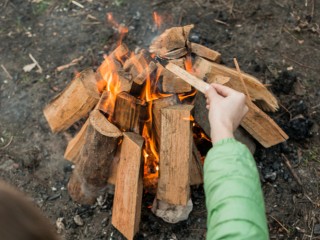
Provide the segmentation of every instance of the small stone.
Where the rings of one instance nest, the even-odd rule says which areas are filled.
[[[315,224],[314,229],[314,234],[316,235],[320,235],[320,224]]]
[[[277,176],[276,172],[270,172],[266,173],[264,178],[267,180],[275,181],[277,177]]]
[[[63,222],[64,218],[62,217],[60,218],[58,218],[56,222],[56,225],[58,234],[62,233],[65,229],[65,226]]]
[[[75,223],[79,226],[83,226],[84,225],[84,221],[83,220],[80,216],[81,215],[76,215],[73,219]]]
[[[53,190],[51,191],[57,191],[57,188],[55,187],[50,188]]]

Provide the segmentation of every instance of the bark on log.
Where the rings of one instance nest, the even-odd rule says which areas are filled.
[[[53,133],[65,130],[77,121],[86,116],[89,112],[96,104],[99,100],[100,96],[97,86],[97,82],[95,76],[95,74],[91,68],[86,70],[82,71],[79,75],[75,77],[62,93],[55,97],[44,109],[44,114],[48,122],[51,129]]]
[[[135,234],[138,232],[141,215],[141,210],[143,187],[143,183],[142,178],[143,174],[142,167],[142,151],[143,139],[140,135],[133,133],[124,133],[124,137],[122,145],[121,153],[116,182],[112,218],[112,224],[128,239],[133,239]]]
[[[161,139],[159,175],[157,194],[157,199],[165,201],[168,203],[178,205],[186,205],[190,197],[190,164],[192,157],[192,134],[190,118],[193,105],[175,105],[161,109]]]
[[[93,204],[95,200],[105,189],[107,185],[107,180],[110,174],[110,167],[116,152],[120,138],[122,135],[121,131],[107,120],[99,110],[93,110],[90,114],[88,127],[85,136],[85,142],[80,153],[75,161],[77,162],[76,166],[68,184],[69,193],[73,200],[82,204]]]

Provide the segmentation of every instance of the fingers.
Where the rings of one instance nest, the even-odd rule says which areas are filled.
[[[235,93],[237,93],[236,91],[228,87],[224,86],[220,84],[219,84],[214,83],[210,85],[215,89],[217,93],[225,97],[229,96]]]
[[[215,101],[214,100],[218,95],[215,89],[210,85],[210,86],[207,90],[205,94],[205,95],[207,99],[207,105],[209,100],[209,104],[211,100]]]

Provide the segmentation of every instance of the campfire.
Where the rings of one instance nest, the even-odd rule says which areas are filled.
[[[64,131],[81,119],[87,118],[81,129],[68,144],[64,157],[74,163],[75,167],[68,184],[68,191],[73,200],[82,204],[94,204],[97,198],[103,195],[110,186],[114,186],[114,197],[112,223],[125,237],[131,240],[139,229],[143,189],[155,192],[155,199],[152,211],[166,221],[175,222],[185,219],[192,209],[192,202],[190,198],[190,185],[200,185],[203,181],[203,160],[196,143],[198,138],[209,139],[210,129],[207,117],[205,98],[198,84],[217,83],[223,84],[246,94],[249,111],[241,123],[242,128],[235,132],[236,137],[252,148],[251,136],[266,148],[285,141],[288,137],[281,129],[264,111],[276,111],[278,107],[277,100],[258,79],[252,76],[220,64],[221,54],[197,43],[190,42],[188,37],[193,25],[175,27],[167,30],[153,41],[148,51],[142,50],[133,54],[121,40],[119,46],[106,56],[97,70],[87,69],[77,74],[68,86],[45,107],[44,114],[53,133]],[[164,58],[174,67],[163,66],[153,59],[157,56]],[[194,84],[190,85],[187,80],[192,80]]]

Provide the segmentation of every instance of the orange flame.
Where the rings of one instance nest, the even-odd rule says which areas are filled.
[[[155,24],[157,28],[157,29],[161,29],[160,28],[163,23],[163,19],[155,10],[153,13],[153,19]]]
[[[112,13],[107,13],[107,20],[113,25],[115,29],[119,32],[120,36],[118,43],[119,46],[122,42],[123,38],[124,37],[127,32],[128,34],[128,28],[122,24],[120,24],[116,21],[114,19]]]
[[[189,73],[193,73],[193,71],[192,60],[190,55],[187,55],[186,58],[185,63],[185,67],[186,71],[191,72]]]
[[[181,102],[188,98],[195,96],[195,95],[197,92],[195,88],[191,93],[187,94],[179,94],[178,96]]]
[[[104,104],[106,108],[111,110],[111,111],[110,115],[113,111],[115,104],[117,94],[120,92],[121,88],[121,84],[119,80],[119,76],[116,70],[116,66],[114,61],[109,58],[108,56],[104,56],[105,59],[98,69],[98,71],[100,74],[102,78],[97,83],[98,88],[101,93],[103,90],[107,90],[109,93],[108,99],[107,100]]]

